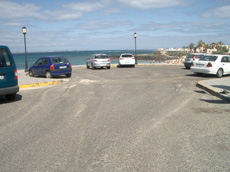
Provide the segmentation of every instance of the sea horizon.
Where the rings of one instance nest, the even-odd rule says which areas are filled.
[[[117,56],[123,53],[130,53],[135,54],[135,50],[76,50],[72,51],[62,51],[42,52],[27,52],[27,55],[28,67],[32,66],[40,57],[51,56],[61,56],[65,57],[69,60],[72,65],[85,65],[86,63],[86,59],[92,54],[106,54],[109,56]],[[21,53],[15,53],[15,52],[11,54],[13,54],[17,68],[18,69],[24,69],[25,67],[25,51],[24,53],[20,52]],[[136,54],[152,54],[153,52],[157,52],[157,50],[149,50],[145,49],[147,50],[138,50],[137,49]],[[111,64],[118,64],[118,59],[111,59]]]

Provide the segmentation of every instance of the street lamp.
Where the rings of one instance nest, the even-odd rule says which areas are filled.
[[[137,35],[135,31],[134,35],[135,43],[135,64],[137,64],[136,49],[136,41]]]
[[[22,27],[22,32],[24,35],[24,39],[25,53],[25,72],[29,71],[28,70],[28,64],[27,57],[26,44],[26,35],[27,29],[24,25],[24,27]]]

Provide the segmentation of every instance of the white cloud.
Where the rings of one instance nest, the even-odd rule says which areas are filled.
[[[37,5],[30,3],[19,3],[7,0],[1,0],[0,9],[0,19],[4,20],[8,20],[5,26],[9,21],[10,20],[23,20],[27,18],[34,19],[40,19],[49,21],[53,21],[72,20],[79,19],[83,14],[88,12],[92,12],[101,8],[105,8],[103,4],[99,2],[93,2],[95,3],[90,2],[86,2],[70,3],[62,5],[59,8],[51,10],[47,10]]]
[[[91,12],[104,7],[104,5],[98,2],[93,2],[95,3],[89,2],[81,2],[77,3],[71,3],[63,5],[63,7],[69,9],[73,10],[77,12]]]
[[[36,16],[37,18],[47,20],[54,20],[52,21],[57,20],[55,21],[60,20],[70,20],[79,19],[82,15],[83,14],[79,12],[75,12],[64,10],[59,10],[49,11],[47,10],[43,12],[43,13]]]
[[[24,3],[20,4],[15,2],[5,0],[1,0],[0,11],[0,19],[4,19],[2,20],[9,19],[15,19],[29,17],[34,17],[36,16],[38,11],[41,9],[40,7],[30,3]]]
[[[128,21],[121,21],[117,22],[111,21],[94,21],[92,22],[84,23],[77,25],[78,30],[79,29],[88,30],[104,30],[113,28],[117,27],[128,26],[126,25],[130,25],[132,24]]]
[[[225,18],[230,18],[230,5],[226,5],[228,6],[224,6],[218,7],[216,8],[206,12],[201,15],[204,17],[210,17],[214,16],[212,17]]]
[[[185,4],[184,1],[185,0],[119,0],[119,2],[128,6],[134,7],[137,8],[146,9],[159,8],[172,7]]]

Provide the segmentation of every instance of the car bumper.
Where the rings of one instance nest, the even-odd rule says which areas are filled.
[[[61,75],[71,74],[72,73],[72,69],[68,69],[70,70],[55,70],[50,72],[52,76],[56,76]]]
[[[93,63],[93,66],[96,67],[110,67],[110,63]]]
[[[208,68],[191,67],[191,71],[195,73],[211,74],[216,74],[217,73],[216,69],[210,68],[206,67]]]
[[[19,91],[19,87],[17,84],[17,86],[2,88],[0,88],[0,96],[3,96],[16,93]]]
[[[135,61],[133,62],[119,62],[119,65],[135,65]]]
[[[190,68],[192,64],[192,62],[184,62],[184,66]]]

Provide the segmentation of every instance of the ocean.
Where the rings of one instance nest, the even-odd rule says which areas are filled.
[[[27,53],[27,55],[28,67],[32,66],[36,61],[38,58],[48,56],[61,56],[65,57],[69,60],[72,65],[85,65],[86,61],[87,58],[92,54],[106,54],[109,56],[119,55],[123,53],[130,53],[135,54],[135,52],[134,50],[97,50],[93,51],[73,51],[53,52],[43,52],[31,53]],[[23,53],[15,53],[13,54],[17,68],[18,69],[25,69],[25,54]],[[136,54],[152,54],[153,52],[157,52],[157,50],[138,50],[137,52],[136,50]],[[118,64],[118,60],[111,59],[111,63],[114,64]],[[145,63],[142,61],[138,61],[138,63]]]

